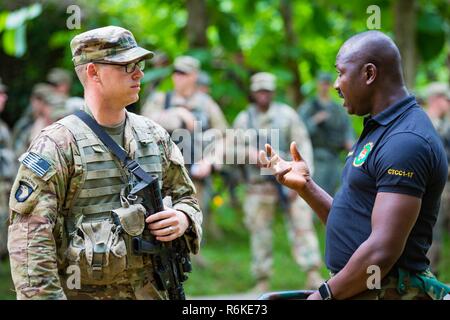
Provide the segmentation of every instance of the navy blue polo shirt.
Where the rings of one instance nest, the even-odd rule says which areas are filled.
[[[420,213],[407,241],[404,251],[395,265],[412,271],[423,271],[430,265],[426,255],[432,241],[432,230],[438,214],[441,193],[447,179],[447,160],[442,143],[429,118],[417,103],[413,95],[395,103],[375,116],[365,118],[363,132],[347,157],[345,167],[342,174],[342,184],[333,201],[326,225],[326,264],[331,271],[338,272],[345,266],[355,251],[371,234],[371,217],[377,192],[387,192],[411,195],[422,199]]]

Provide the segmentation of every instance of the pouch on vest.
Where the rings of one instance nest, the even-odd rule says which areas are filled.
[[[67,252],[67,258],[70,265],[79,265],[82,284],[90,285],[95,285],[108,284],[114,281],[115,278],[126,270],[126,258],[127,252],[125,242],[121,236],[121,229],[109,220],[98,221],[82,222],[77,229],[70,242]]]
[[[142,204],[129,204],[126,198],[121,195],[121,199],[122,207],[111,211],[116,225],[120,226],[128,235],[133,236],[140,236],[145,228],[145,214],[146,210]]]

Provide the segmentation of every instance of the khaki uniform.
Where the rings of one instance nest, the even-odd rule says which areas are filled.
[[[274,183],[268,181],[266,176],[261,175],[259,169],[255,166],[248,166],[247,175],[248,184],[244,208],[246,225],[251,234],[252,262],[252,269],[254,276],[258,279],[266,279],[270,276],[273,262],[272,255],[272,233],[271,228],[277,203],[279,203],[279,197]],[[292,108],[284,104],[272,102],[268,110],[264,113],[259,112],[254,105],[250,105],[247,109],[239,114],[234,123],[234,129],[279,129],[279,150],[275,150],[284,158],[289,158],[289,146],[292,141],[296,141],[302,156],[310,167],[311,173],[313,172],[313,156],[311,143],[306,128]],[[298,265],[306,271],[319,267],[321,263],[318,241],[313,224],[312,211],[305,201],[296,195],[294,200],[290,202],[289,211],[285,212],[286,222],[288,226],[293,255]],[[270,141],[273,146],[274,141]]]

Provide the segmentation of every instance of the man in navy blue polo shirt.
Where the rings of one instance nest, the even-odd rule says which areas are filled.
[[[399,50],[390,38],[378,31],[369,31],[354,36],[344,43],[336,58],[337,79],[334,86],[344,100],[344,106],[350,114],[366,116],[361,136],[348,155],[342,177],[342,187],[333,199],[311,179],[307,165],[298,152],[294,142],[291,146],[293,161],[287,162],[274,153],[268,144],[265,148],[268,156],[262,151],[259,158],[265,167],[272,168],[279,182],[297,191],[314,210],[326,226],[326,263],[333,276],[308,298],[313,299],[441,299],[450,289],[441,283],[431,274],[426,254],[432,242],[432,228],[435,223],[439,207],[439,200],[447,178],[447,162],[444,150],[439,138],[428,117],[407,90],[403,80]],[[376,277],[378,270],[381,281],[377,282]]]

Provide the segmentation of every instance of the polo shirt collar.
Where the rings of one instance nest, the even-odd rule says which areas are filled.
[[[381,112],[374,116],[369,116],[364,119],[364,125],[367,121],[372,120],[376,122],[381,125],[385,126],[387,125],[398,117],[411,107],[417,104],[415,97],[416,96],[410,95],[394,103]]]

